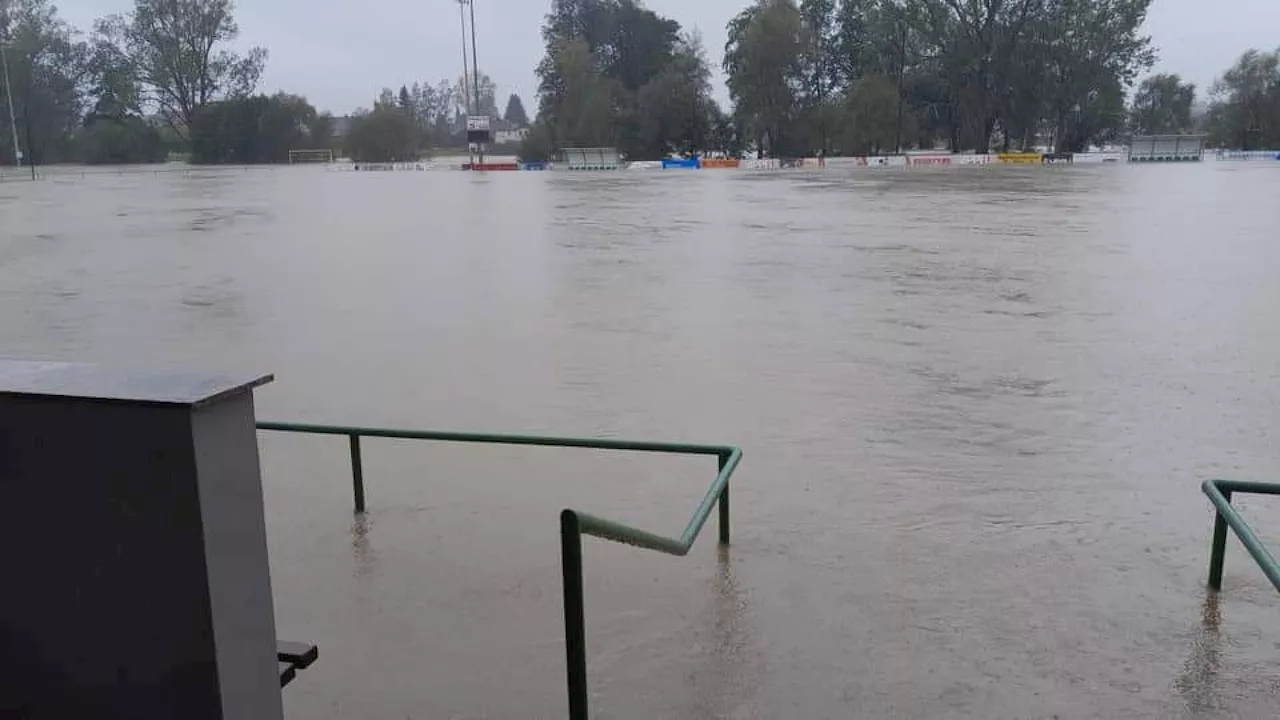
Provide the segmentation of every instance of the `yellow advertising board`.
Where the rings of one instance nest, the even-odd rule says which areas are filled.
[[[1001,153],[996,156],[998,164],[1038,165],[1042,163],[1042,156],[1037,153]]]

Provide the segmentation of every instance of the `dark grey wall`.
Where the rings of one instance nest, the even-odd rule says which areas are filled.
[[[7,712],[25,718],[140,718],[183,717],[199,720],[221,718],[205,564],[188,406],[144,406],[43,397],[0,396],[0,599],[0,716]]]
[[[0,391],[0,720],[279,720],[283,717],[251,386],[244,384],[193,399],[89,399],[40,394],[56,383],[41,376],[36,395]],[[71,379],[98,378],[77,368]]]

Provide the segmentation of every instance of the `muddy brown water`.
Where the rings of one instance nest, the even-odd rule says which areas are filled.
[[[1197,484],[1209,476],[1280,480],[1280,202],[1280,167],[1209,163],[1204,166],[1025,168],[794,174],[335,173],[314,168],[171,172],[55,172],[39,183],[0,182],[0,351],[7,356],[271,371],[279,379],[258,393],[260,418],[349,424],[611,436],[741,445],[746,456],[734,483],[734,544],[719,552],[713,525],[685,559],[587,540],[588,667],[597,718],[1269,718],[1280,714],[1280,599],[1233,540],[1221,599],[1204,589],[1211,514]],[[566,506],[676,535],[714,474],[714,461],[591,452],[370,441],[365,447],[369,514],[354,519],[342,439],[261,436],[275,599],[280,636],[319,643],[322,660],[284,692],[290,719],[555,718],[565,714],[557,513]],[[1246,497],[1240,503],[1266,540],[1280,545],[1280,501]]]

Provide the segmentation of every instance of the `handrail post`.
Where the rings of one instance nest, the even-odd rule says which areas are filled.
[[[1216,591],[1221,590],[1227,534],[1227,522],[1221,510],[1215,506],[1215,519],[1211,553],[1211,560],[1209,574],[1209,586]],[[1226,502],[1230,503],[1233,493],[1229,490],[1219,489]]]
[[[719,541],[721,545],[730,545],[730,495],[729,485],[727,482],[720,493],[718,502],[719,518]],[[722,454],[718,456],[718,469],[722,474],[728,462],[729,456]]]
[[[570,720],[588,720],[588,698],[586,666],[584,602],[582,563],[582,539],[578,516],[571,510],[565,509],[561,514],[561,536],[566,650],[569,715]]]
[[[349,435],[355,512],[360,513],[365,512],[366,507],[360,443],[360,437],[357,433]]]

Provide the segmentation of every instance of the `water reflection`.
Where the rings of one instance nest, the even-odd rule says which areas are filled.
[[[356,579],[362,579],[374,575],[378,568],[378,558],[371,544],[371,534],[374,524],[368,513],[356,513],[349,530],[351,541],[352,555],[354,567],[353,574]]]
[[[686,689],[690,694],[693,711],[690,717],[742,717],[750,714],[757,682],[756,664],[752,662],[755,638],[749,620],[748,593],[737,576],[730,546],[718,546],[716,575],[710,586],[711,596],[695,622],[695,628],[711,628],[709,642],[704,642],[696,668],[686,679]]]
[[[1199,624],[1192,638],[1191,653],[1175,684],[1179,693],[1184,699],[1187,711],[1194,716],[1198,716],[1221,706],[1220,676],[1222,667],[1222,650],[1220,594],[1212,590],[1207,590]]]

